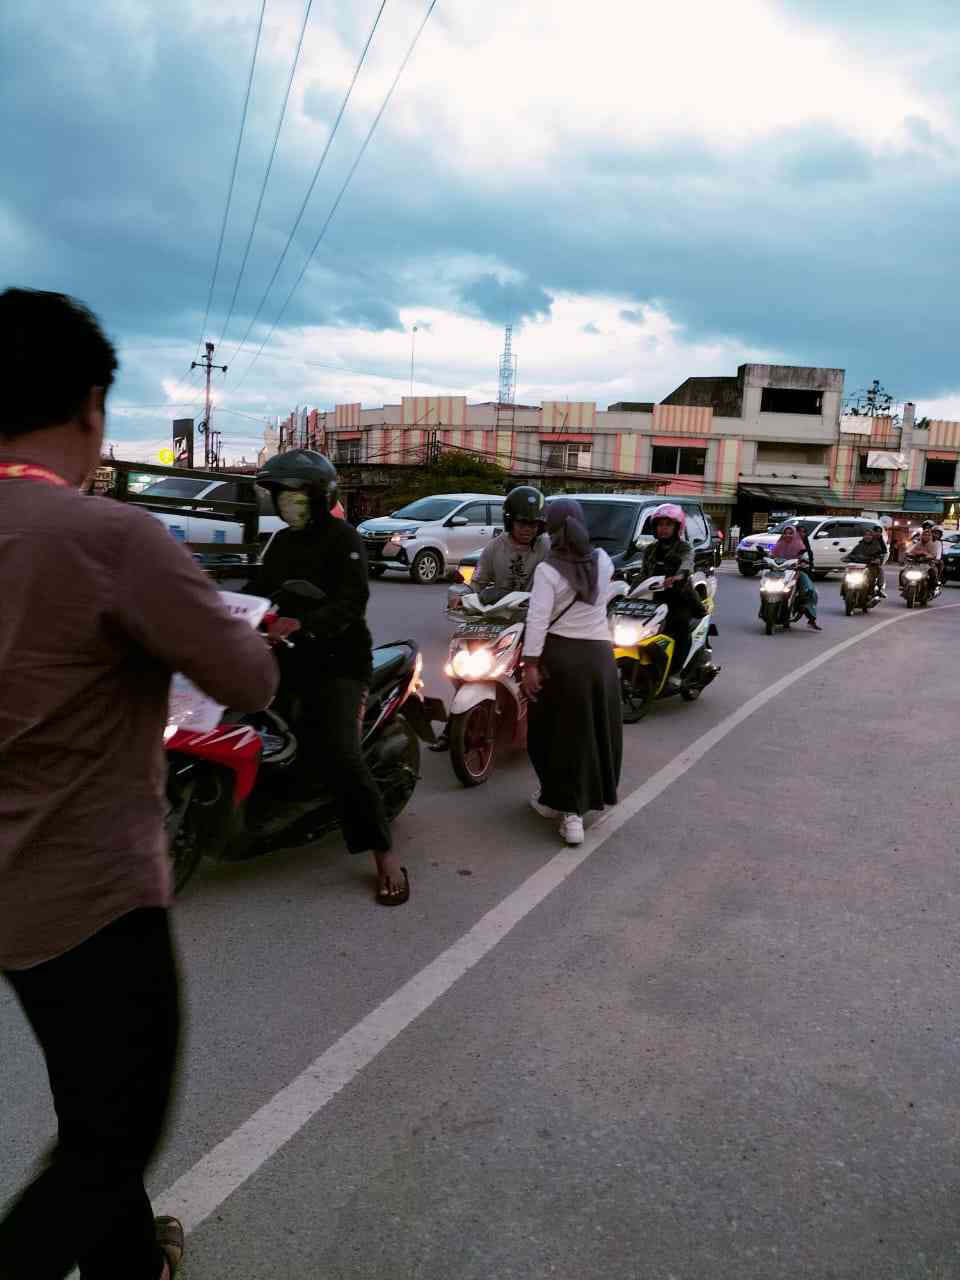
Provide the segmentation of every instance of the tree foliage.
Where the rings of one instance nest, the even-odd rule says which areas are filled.
[[[425,465],[414,474],[400,481],[390,496],[390,503],[393,509],[397,509],[419,498],[443,493],[472,492],[494,494],[505,494],[509,484],[509,473],[497,464],[477,455],[459,451],[449,451],[442,454],[435,463]]]

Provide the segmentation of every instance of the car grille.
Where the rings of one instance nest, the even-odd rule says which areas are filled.
[[[374,534],[364,533],[363,538],[364,546],[369,559],[382,558],[383,554],[383,550],[387,540],[387,536],[380,534]]]

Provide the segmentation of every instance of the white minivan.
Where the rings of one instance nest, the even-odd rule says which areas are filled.
[[[427,584],[439,581],[448,566],[458,564],[461,558],[476,549],[482,549],[487,542],[503,530],[503,494],[441,494],[418,499],[388,516],[368,519],[357,526],[363,540],[371,575],[379,578],[389,569],[404,570],[416,583]]]
[[[772,549],[784,527],[792,525],[805,532],[810,541],[814,563],[813,578],[825,578],[829,572],[841,568],[845,558],[859,542],[869,527],[885,532],[879,520],[860,517],[818,515],[814,516],[791,517],[762,533],[749,535],[741,540],[736,550],[739,572],[745,576],[753,576],[759,572],[764,558]]]

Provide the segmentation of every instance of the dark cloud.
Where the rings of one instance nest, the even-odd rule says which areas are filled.
[[[522,283],[503,282],[490,272],[480,276],[460,290],[460,298],[467,308],[492,323],[521,325],[525,320],[535,320],[548,317],[553,303],[553,298],[539,286],[530,281]]]
[[[960,202],[948,142],[919,114],[904,121],[903,147],[869,150],[828,123],[784,131],[757,143],[713,151],[700,137],[678,137],[640,148],[565,139],[561,180],[546,193],[541,175],[511,174],[508,199],[501,184],[461,175],[427,133],[378,134],[283,321],[284,327],[325,324],[400,329],[399,309],[462,308],[497,325],[547,318],[555,295],[565,292],[624,299],[623,320],[642,323],[644,306],[661,305],[697,341],[722,337],[778,351],[797,362],[845,366],[853,386],[877,377],[901,395],[930,397],[955,388],[954,316],[960,269],[954,245]],[[255,14],[208,29],[184,0],[140,8],[132,26],[120,1],[59,0],[55,7],[29,4],[0,6],[0,67],[6,104],[0,215],[0,281],[64,289],[89,301],[121,344],[123,366],[117,401],[162,402],[164,377],[184,376],[200,329],[235,141]],[[221,356],[231,362],[292,225],[339,99],[319,83],[308,89],[305,124],[281,145],[247,273]],[[286,71],[268,66],[256,86],[209,334],[218,339],[268,152]],[[300,270],[367,123],[348,117],[252,341],[261,342]],[[796,0],[793,13],[832,22],[878,12],[876,4]],[[926,62],[924,72],[950,89],[950,59],[944,54],[941,68]],[[463,261],[497,264],[463,284]],[[940,7],[944,25],[957,32],[954,3]],[[886,16],[908,6],[877,0]],[[272,342],[258,368],[271,370]],[[929,18],[937,0],[918,0]]]

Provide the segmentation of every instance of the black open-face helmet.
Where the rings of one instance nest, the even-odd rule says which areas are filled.
[[[514,520],[535,521],[537,525],[537,536],[543,533],[545,526],[545,498],[542,492],[534,486],[522,485],[514,488],[507,495],[504,501],[504,528],[509,533],[512,528]]]
[[[329,514],[337,501],[337,470],[325,455],[313,450],[295,449],[276,455],[267,461],[256,476],[256,482],[270,493],[279,516],[278,498],[285,492],[303,493],[309,496],[312,520],[319,521]]]

